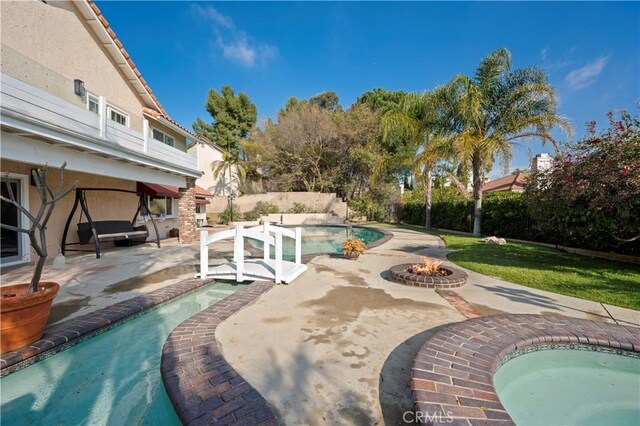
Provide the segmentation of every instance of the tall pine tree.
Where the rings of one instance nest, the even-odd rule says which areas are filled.
[[[210,89],[205,107],[213,119],[213,123],[208,123],[198,117],[193,126],[195,133],[207,138],[236,157],[241,154],[241,140],[248,137],[250,130],[257,122],[257,109],[246,93],[241,92],[236,95],[232,87],[225,85],[219,94],[215,89]]]

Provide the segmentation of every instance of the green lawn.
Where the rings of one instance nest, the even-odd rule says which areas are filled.
[[[494,276],[510,282],[534,288],[632,309],[640,310],[640,266],[631,264],[573,254],[556,249],[537,245],[511,242],[503,246],[483,243],[480,238],[442,232],[434,232],[443,238],[448,248],[458,250],[448,255],[449,260],[465,268],[490,276]]]

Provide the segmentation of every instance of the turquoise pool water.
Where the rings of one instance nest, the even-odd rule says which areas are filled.
[[[371,244],[384,236],[382,232],[373,229],[367,228],[343,226],[302,226],[302,254],[325,253],[342,253],[342,242],[349,238],[357,238],[363,241],[367,245]],[[287,260],[292,260],[295,256],[295,247],[294,240],[290,238],[283,238],[283,257]],[[264,243],[251,239],[247,239],[254,248],[262,249]],[[275,256],[271,248],[271,257]]]
[[[517,425],[640,425],[640,359],[607,353],[578,350],[542,350],[537,352],[521,355],[505,363],[494,375],[494,385],[501,401]]]
[[[236,284],[216,282],[169,303],[157,309],[8,376],[0,380],[1,425],[77,425],[81,424],[102,425],[180,425],[179,420],[163,387],[160,372],[161,350],[167,337],[173,329],[183,321],[232,293],[238,288]]]

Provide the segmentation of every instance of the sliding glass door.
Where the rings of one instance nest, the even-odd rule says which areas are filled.
[[[23,236],[17,231],[0,228],[0,252],[1,256],[0,261],[1,264],[13,263],[21,260],[25,252],[23,245]],[[22,226],[22,215],[16,206],[11,203],[2,200],[1,203],[0,219],[2,223],[14,227],[18,227]],[[19,203],[22,203],[22,181],[19,179],[8,178],[8,182],[11,186],[14,196]],[[3,197],[9,198],[9,191],[7,185],[7,180],[4,176],[1,181],[1,193]]]

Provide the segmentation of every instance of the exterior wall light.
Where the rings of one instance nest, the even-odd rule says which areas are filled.
[[[75,78],[74,83],[74,93],[78,96],[84,98],[86,91],[85,86],[83,81]]]

